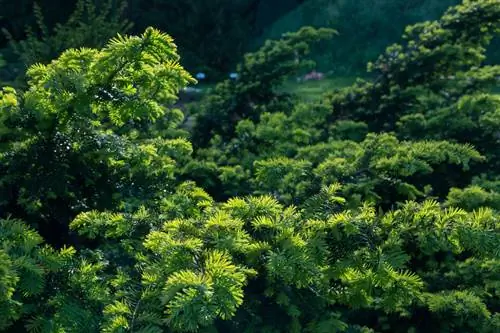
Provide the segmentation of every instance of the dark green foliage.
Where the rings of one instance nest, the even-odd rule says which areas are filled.
[[[257,124],[247,120],[240,121],[237,128],[237,135],[228,142],[215,137],[210,148],[197,150],[197,154],[203,162],[192,162],[184,172],[190,174],[198,163],[211,167],[204,174],[213,173],[219,182],[204,184],[212,193],[234,195],[249,193],[273,193],[286,202],[300,203],[318,190],[319,186],[339,182],[345,185],[344,189],[351,200],[370,200],[387,205],[399,200],[410,199],[432,194],[445,195],[451,185],[460,186],[464,180],[443,172],[443,167],[455,165],[461,166],[456,172],[464,177],[468,174],[469,167],[485,159],[470,146],[454,144],[444,141],[399,141],[393,134],[366,135],[364,127],[354,122],[335,122],[331,128],[337,135],[323,141],[327,132],[323,127],[329,114],[323,105],[309,106],[299,104],[289,113],[264,113]],[[337,130],[342,127],[351,128],[349,136],[362,129],[357,136],[362,139],[360,143],[350,140]],[[434,181],[437,174],[441,178],[439,182]]]
[[[52,29],[45,23],[43,9],[35,1],[33,9],[37,27],[26,26],[26,39],[16,41],[7,29],[2,31],[9,41],[9,45],[17,57],[16,61],[21,63],[24,68],[36,63],[47,63],[58,56],[68,48],[87,47],[102,47],[107,41],[118,33],[124,33],[132,27],[131,23],[122,18],[127,3],[123,0],[107,0],[96,3],[92,0],[78,0],[75,4],[75,9],[65,23],[57,23]]]
[[[213,83],[234,69],[241,56],[246,52],[255,50],[264,40],[277,38],[283,33],[298,30],[301,26],[329,27],[338,30],[340,34],[336,43],[324,43],[313,51],[312,57],[324,71],[333,71],[337,75],[355,75],[364,71],[366,62],[374,60],[387,45],[397,40],[406,25],[438,18],[449,6],[458,4],[461,0],[334,0],[183,0],[127,0],[127,7],[122,16],[135,25],[132,32],[139,33],[149,26],[154,26],[164,31],[169,31],[176,40],[185,66],[193,71],[205,71]],[[34,0],[5,1],[1,8],[0,26],[6,28],[17,42],[26,38],[25,26],[35,27],[34,35],[40,36],[33,10]],[[51,30],[56,24],[66,22],[80,0],[37,0],[44,14],[46,26]],[[125,1],[115,0],[112,12],[107,17],[110,26],[114,25],[113,21],[122,12],[118,9]],[[490,63],[499,59],[499,42],[495,41],[489,51]],[[4,73],[13,74],[15,57],[9,57],[9,66]],[[0,48],[6,47],[7,39],[0,33]],[[114,34],[116,30],[99,41],[99,46]],[[104,1],[92,0],[99,7]],[[82,16],[84,23],[89,21]],[[74,24],[74,30],[80,29]],[[81,45],[68,45],[74,47]]]
[[[210,122],[223,127],[227,120],[218,116],[227,110],[237,109],[225,115],[242,114],[234,122],[235,133],[228,140],[227,131],[213,131],[210,147],[195,151],[203,162],[203,169],[190,165],[186,172],[197,170],[213,180],[207,185],[213,195],[252,193],[248,189],[256,161],[282,156],[288,158],[304,158],[298,151],[308,146],[324,147],[330,141],[350,139],[362,141],[368,130],[376,132],[391,131],[400,140],[428,141],[419,148],[400,147],[401,152],[384,161],[383,165],[410,178],[410,182],[401,182],[393,171],[388,173],[379,166],[377,172],[372,172],[372,152],[357,162],[357,156],[347,158],[339,153],[339,145],[325,151],[323,159],[313,162],[310,154],[306,159],[317,166],[316,175],[328,175],[327,181],[353,182],[365,199],[384,198],[389,204],[402,198],[393,195],[394,190],[405,198],[412,199],[424,194],[442,197],[453,187],[466,186],[474,173],[489,173],[496,170],[500,161],[498,154],[498,97],[489,93],[498,76],[498,66],[483,66],[485,48],[498,30],[500,9],[497,1],[466,2],[462,5],[452,8],[439,21],[423,23],[407,29],[408,44],[391,46],[373,67],[377,69],[378,77],[372,81],[361,81],[352,86],[331,94],[325,101],[315,105],[300,105],[275,107],[273,101],[261,101],[251,114],[245,113],[245,105],[232,104],[231,108],[211,101],[231,100],[217,88],[201,106],[201,121],[193,134],[195,138],[211,127]],[[435,177],[421,177],[432,170],[418,159],[418,149],[425,151],[444,151],[442,146],[428,140],[444,140],[474,146],[484,157],[486,163],[472,164],[473,173],[448,172],[443,165],[434,169]],[[299,198],[312,194],[294,178],[289,182],[302,188],[300,193],[288,188],[285,195]],[[301,166],[297,170],[308,185],[319,186],[318,181],[311,180],[312,165],[304,170]],[[276,165],[279,170],[274,181],[287,183],[285,169]],[[369,192],[379,185],[392,188],[383,195]],[[266,190],[282,195],[283,190],[271,184]],[[321,163],[328,156],[335,169]],[[204,137],[195,147],[207,145],[208,137]],[[383,178],[385,183],[378,185],[373,176]],[[384,154],[388,154],[388,145],[382,144]],[[261,188],[267,180],[256,184],[256,190]],[[461,160],[450,156],[453,165]],[[395,146],[400,145],[395,138],[392,142]],[[325,103],[332,104],[333,112]],[[320,157],[316,152],[311,156]]]
[[[313,56],[322,70],[332,70],[337,75],[351,75],[365,72],[367,61],[373,61],[384,50],[386,46],[398,40],[402,31],[407,25],[435,19],[441,15],[449,6],[459,4],[461,0],[358,0],[354,1],[346,0],[307,0],[288,14],[282,16],[266,28],[263,38],[275,38],[282,32],[296,30],[304,25],[331,27],[339,31],[339,36],[329,49],[320,48],[313,52]],[[343,47],[335,47],[339,45]]]
[[[252,0],[212,0],[208,1],[200,0],[129,0],[131,10],[130,15],[140,28],[151,25],[169,32],[178,41],[180,52],[183,57],[183,64],[194,70],[206,72],[211,80],[234,69],[235,62],[243,53],[253,34],[253,23],[256,13],[256,7],[260,1]]]
[[[498,97],[489,93],[498,80],[498,66],[484,66],[486,47],[498,30],[500,22],[500,5],[495,1],[465,1],[462,5],[450,9],[440,21],[418,24],[407,29],[407,44],[392,46],[373,66],[377,75],[373,81],[363,82],[329,95],[324,101],[314,104],[296,104],[292,107],[275,107],[271,101],[259,103],[256,112],[236,122],[233,135],[216,130],[208,146],[200,149],[195,145],[197,158],[185,170],[186,176],[197,170],[196,179],[219,199],[246,194],[269,194],[281,201],[298,205],[314,216],[323,217],[338,211],[338,203],[344,203],[357,208],[367,199],[383,209],[392,209],[407,199],[435,198],[450,207],[462,207],[479,215],[495,213],[481,210],[484,206],[498,209],[499,189],[495,182],[499,163],[497,114],[499,109]],[[440,287],[439,277],[443,274],[455,275],[450,253],[456,253],[451,246],[439,247],[435,238],[425,246],[435,246],[436,264],[429,260],[427,249],[409,261],[422,273],[429,268],[429,280],[434,294],[418,297],[423,302],[410,306],[412,314],[427,317],[428,323],[418,324],[394,315],[348,313],[349,318],[364,317],[367,321],[357,322],[384,331],[463,331],[492,332],[498,329],[498,316],[491,315],[498,311],[498,294],[493,291],[490,306],[484,306],[474,292],[455,290],[460,284]],[[477,241],[476,245],[466,249],[464,253],[479,253],[480,248],[498,248],[499,234],[487,236],[467,226],[455,233],[468,241]],[[341,191],[346,199],[329,201],[329,185],[342,183]],[[453,305],[457,301],[466,304],[467,315]],[[426,230],[448,228],[447,223],[440,226],[421,226]],[[453,313],[457,321],[447,325],[445,318]],[[207,100],[218,98],[222,95],[216,88]],[[278,331],[291,320],[285,320],[274,328]],[[490,275],[497,286],[498,271]],[[445,214],[464,214],[450,208]],[[428,201],[428,205],[438,208],[438,202]],[[361,282],[368,272],[359,271]],[[194,132],[195,138],[204,127],[200,126]],[[405,249],[414,249],[415,244],[406,244]],[[283,331],[292,331],[297,328],[289,327]],[[323,207],[316,213],[313,207]],[[395,231],[398,239],[404,236]],[[410,231],[413,238],[419,233]],[[216,110],[228,110],[222,106]]]
[[[74,248],[64,248],[59,251],[55,251],[47,246],[43,245],[43,240],[40,235],[20,221],[10,219],[0,220],[0,288],[1,294],[0,303],[2,310],[0,317],[0,329],[5,329],[24,315],[43,312],[48,295],[54,295],[61,285],[51,290],[51,284],[59,284],[61,276],[59,272],[63,272],[70,269],[72,258],[74,254]]]

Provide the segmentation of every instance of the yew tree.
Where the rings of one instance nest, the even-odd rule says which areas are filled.
[[[101,50],[84,48],[68,50],[48,65],[35,64],[27,71],[29,87],[26,91],[16,91],[8,86],[1,89],[0,102],[0,216],[22,218],[59,246],[67,239],[67,226],[77,213],[93,209],[117,209],[132,210],[170,190],[175,178],[176,160],[189,155],[191,148],[190,143],[176,136],[168,137],[168,128],[174,128],[183,118],[181,111],[167,107],[177,99],[177,92],[194,79],[179,64],[175,46],[170,36],[149,28],[142,36],[133,37],[119,36],[113,39]],[[164,136],[158,136],[152,125],[161,117]]]
[[[466,332],[491,333],[500,331],[500,257],[499,186],[497,140],[498,98],[488,90],[497,75],[497,67],[482,66],[483,52],[499,26],[500,3],[490,0],[466,1],[450,10],[439,20],[407,28],[408,44],[390,47],[374,66],[380,77],[332,93],[323,100],[305,104],[279,91],[281,82],[307,62],[294,58],[308,52],[308,43],[332,35],[332,31],[307,28],[270,43],[243,60],[240,81],[222,83],[199,106],[197,134],[178,129],[184,114],[171,107],[180,89],[195,81],[180,65],[176,47],[170,36],[149,27],[141,36],[117,36],[101,49],[70,49],[47,65],[34,65],[28,70],[29,86],[25,92],[3,87],[0,98],[0,330],[7,332],[132,332],[139,333],[182,332]]]

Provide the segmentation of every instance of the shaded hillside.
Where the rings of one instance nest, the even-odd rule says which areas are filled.
[[[316,51],[316,59],[322,69],[333,70],[339,73],[350,73],[364,71],[366,62],[375,60],[376,56],[382,52],[387,45],[398,41],[406,26],[417,22],[435,19],[441,15],[449,6],[457,4],[460,0],[359,0],[355,1],[347,0],[309,0],[277,20],[267,28],[260,38],[256,39],[256,45],[266,39],[279,37],[284,32],[296,30],[302,26],[308,25],[334,28],[339,31],[339,36],[326,47],[322,47]]]

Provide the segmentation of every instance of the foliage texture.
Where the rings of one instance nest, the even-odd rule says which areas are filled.
[[[27,70],[28,86],[25,91],[3,86],[0,95],[0,328],[4,332],[129,332],[140,333],[183,332],[361,332],[465,332],[492,333],[500,331],[500,173],[499,138],[500,100],[491,90],[498,82],[499,66],[485,64],[487,47],[500,30],[500,3],[496,0],[466,0],[448,10],[441,19],[408,26],[402,44],[391,45],[371,67],[376,77],[327,94],[321,101],[303,102],[279,89],[288,76],[311,63],[305,58],[312,43],[334,36],[334,30],[307,27],[268,43],[242,60],[239,79],[220,83],[197,107],[196,124],[191,131],[182,129],[183,113],[171,106],[182,88],[195,81],[183,67],[171,36],[149,27],[139,36],[116,36],[101,49],[81,48],[67,50],[49,64],[35,64]]]

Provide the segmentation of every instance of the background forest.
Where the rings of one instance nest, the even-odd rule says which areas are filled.
[[[0,26],[8,32],[0,34],[0,47],[10,63],[2,72],[3,78],[23,74],[26,65],[36,61],[49,61],[65,49],[78,46],[101,47],[117,32],[140,33],[150,25],[168,33],[176,40],[183,65],[193,74],[200,71],[208,73],[211,80],[217,81],[234,69],[244,53],[257,50],[266,39],[279,38],[282,33],[298,30],[301,26],[329,27],[340,31],[336,41],[326,42],[314,49],[312,58],[316,61],[320,70],[344,76],[363,75],[368,61],[374,61],[387,45],[399,41],[404,27],[410,24],[438,18],[449,6],[458,4],[461,0],[360,0],[356,1],[342,0],[112,0],[91,1],[63,0],[1,0]],[[24,40],[27,34],[46,41],[43,45],[28,44],[21,56],[9,47],[8,40]],[[489,62],[500,59],[500,43],[496,39],[489,51]],[[89,6],[96,5],[96,9],[74,10],[85,3]],[[64,27],[58,31],[52,30],[61,23]],[[36,3],[39,7],[33,10]]]
[[[466,332],[493,333],[500,332],[500,46],[500,0],[366,0],[242,1],[216,0],[17,1],[0,0],[2,33],[0,59],[0,332],[70,333],[253,332],[276,333]],[[303,80],[314,68],[327,74],[318,81]],[[194,79],[198,71],[206,73],[208,79]]]

